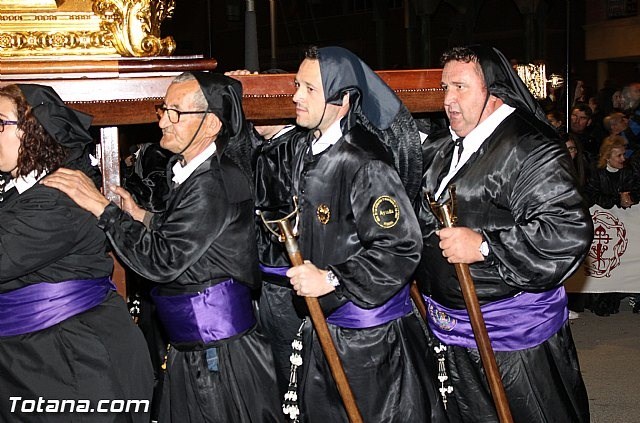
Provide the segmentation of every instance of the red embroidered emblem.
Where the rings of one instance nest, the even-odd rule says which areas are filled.
[[[592,216],[594,227],[594,236],[591,247],[585,262],[585,271],[587,275],[597,278],[604,278],[611,276],[611,271],[621,264],[621,257],[625,253],[628,243],[627,232],[623,222],[609,212],[601,210],[596,210]]]

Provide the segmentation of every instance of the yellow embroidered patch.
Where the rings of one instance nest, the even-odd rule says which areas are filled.
[[[316,213],[319,220],[321,224],[325,225],[329,222],[331,213],[328,205],[324,204],[320,204],[317,208]]]
[[[375,221],[381,228],[390,228],[394,226],[398,223],[400,216],[400,210],[398,204],[394,198],[389,196],[380,196],[374,203],[372,207],[372,214]]]

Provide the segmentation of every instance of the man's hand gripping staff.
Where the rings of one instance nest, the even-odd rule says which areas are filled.
[[[324,314],[316,297],[305,296],[304,298],[320,343],[346,410],[349,419],[351,423],[362,423],[363,421],[352,391],[347,379],[346,375],[335,346],[331,337]],[[304,260],[298,246],[296,238],[296,233],[289,220],[294,217],[297,219],[297,214],[298,210],[297,205],[293,212],[281,219],[277,220],[266,220],[263,215],[258,212],[262,218],[263,222],[271,232],[279,238],[280,242],[284,243],[291,262],[293,266],[300,266],[304,264]],[[278,225],[279,233],[272,229],[272,225]],[[297,203],[296,198],[293,203]]]
[[[468,264],[456,262],[454,265],[471,324],[478,349],[487,378],[498,416],[501,423],[512,423],[513,419],[509,407],[508,401],[488,334]],[[456,202],[455,186],[451,185],[449,189],[449,200],[441,204],[431,198],[429,193],[424,194],[431,210],[443,227],[448,228],[454,227],[456,222],[456,216],[455,212]]]

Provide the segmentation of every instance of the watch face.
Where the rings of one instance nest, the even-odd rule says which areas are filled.
[[[330,285],[335,287],[339,285],[339,280],[332,271],[328,271],[326,278],[326,282]]]
[[[480,251],[483,256],[486,257],[489,255],[489,247],[487,242],[485,241],[483,241],[480,246]]]

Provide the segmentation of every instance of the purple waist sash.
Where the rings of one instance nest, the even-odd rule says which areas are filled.
[[[102,303],[110,290],[116,289],[108,276],[103,278],[82,280],[72,280],[54,283],[44,282],[23,287],[0,295],[0,336],[5,337],[31,333],[51,327],[67,319],[90,309]]]
[[[264,273],[269,274],[285,277],[286,277],[286,273],[289,269],[291,267],[272,267],[266,266],[262,264],[259,264],[259,270]]]
[[[560,287],[540,293],[532,293],[524,292],[513,297],[494,302],[481,306],[482,312],[493,349],[497,351],[513,351],[531,348],[540,344],[547,340],[559,330],[568,318],[567,301],[564,287]],[[425,296],[429,326],[438,339],[445,344],[477,349],[467,310],[450,309]]]
[[[351,302],[345,304],[336,309],[327,319],[328,323],[344,328],[361,329],[368,328],[381,325],[406,315],[412,311],[412,307],[409,295],[409,285],[407,285],[382,305],[372,309],[366,309],[359,307]]]
[[[179,295],[167,296],[156,295],[157,288],[152,289],[152,297],[157,308],[158,315],[172,343],[188,343],[199,342],[208,343],[229,338],[250,329],[256,322],[252,306],[250,288],[230,279],[205,289],[200,293],[191,293]]]

